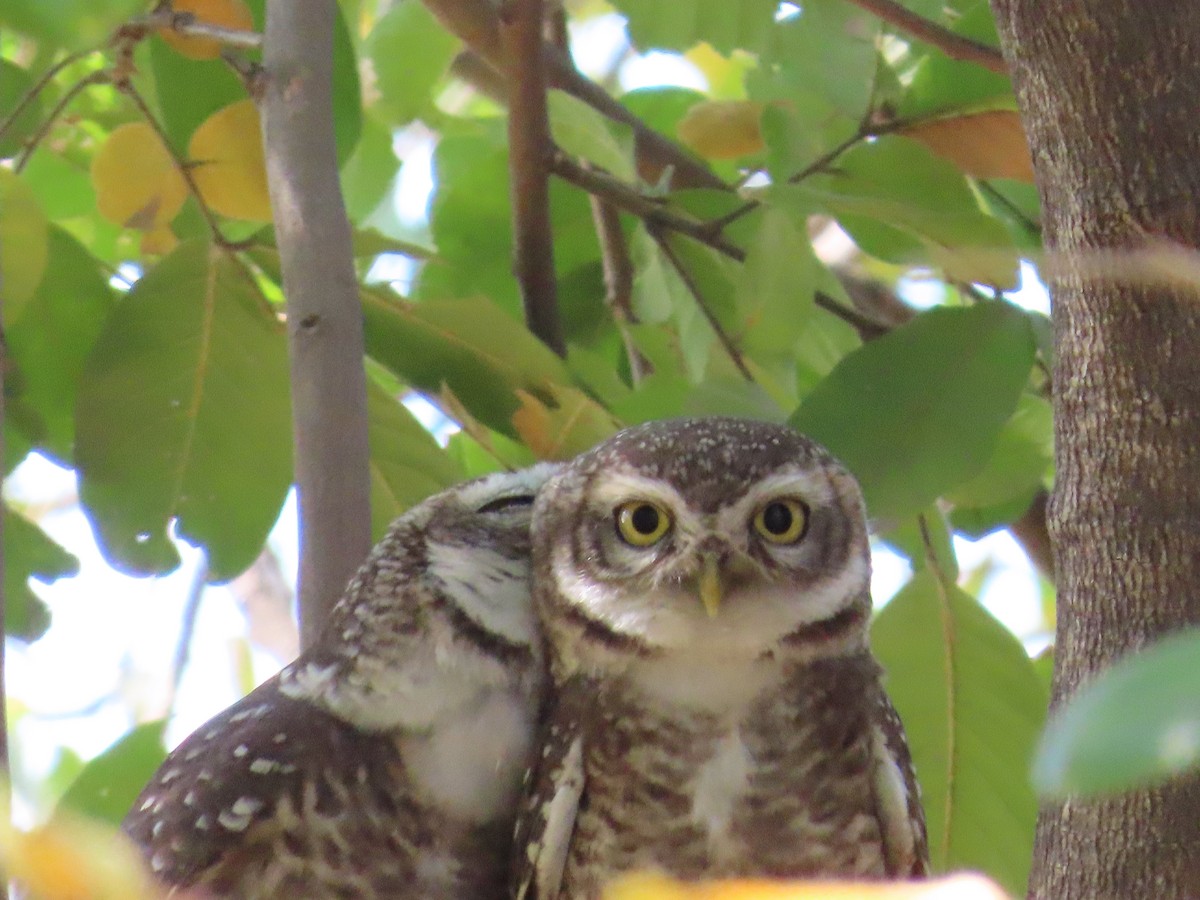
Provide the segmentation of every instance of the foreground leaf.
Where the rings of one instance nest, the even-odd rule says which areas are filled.
[[[678,881],[658,874],[635,874],[621,878],[605,891],[603,900],[1005,900],[1006,895],[994,884],[979,876],[961,875],[943,879],[915,882],[888,882],[731,880],[695,883]]]
[[[871,642],[887,674],[887,689],[904,723],[923,795],[934,871],[966,868],[983,870],[1014,894],[1023,894],[1028,875],[1037,805],[1026,771],[1044,716],[1048,697],[1019,641],[974,599],[952,584],[942,584],[929,569],[919,572],[880,612],[872,628]]]
[[[993,454],[1000,431],[1015,409],[1034,359],[1034,340],[1025,315],[1006,302],[986,302],[968,308],[937,308],[846,356],[810,394],[790,420],[793,426],[822,443],[860,479],[871,516],[892,519],[918,513],[943,493],[981,471]]]
[[[155,900],[161,895],[153,886],[140,854],[129,839],[115,828],[76,815],[61,815],[48,824],[26,831],[20,831],[6,823],[0,824],[0,862],[7,876],[23,888],[23,896],[44,900]]]
[[[163,739],[166,721],[158,720],[136,726],[86,764],[58,802],[56,816],[67,810],[118,826],[137,796],[166,757]]]
[[[199,241],[185,243],[137,282],[110,317],[87,362],[80,387],[76,423],[81,498],[105,555],[117,568],[142,574],[162,572],[178,566],[178,556],[167,535],[173,517],[180,536],[207,549],[213,581],[229,579],[252,563],[275,520],[291,480],[291,434],[287,359],[283,332],[252,281],[230,255]]]
[[[1191,629],[1169,637],[1114,664],[1055,713],[1041,741],[1032,772],[1039,791],[1046,794],[1092,794],[1114,792],[1162,780],[1200,765],[1200,629]]]

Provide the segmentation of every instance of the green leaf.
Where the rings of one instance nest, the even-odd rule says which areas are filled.
[[[163,736],[167,720],[158,720],[136,726],[101,753],[87,763],[59,801],[56,810],[68,810],[110,823],[115,826],[119,825],[134,801],[166,757]]]
[[[397,254],[407,256],[416,260],[433,260],[437,258],[436,249],[391,237],[371,228],[354,230],[352,237],[354,257],[374,256],[384,254]]]
[[[157,99],[156,111],[174,148],[185,156],[190,137],[197,127],[216,111],[246,98],[246,92],[237,75],[221,60],[196,60],[183,56],[161,40],[147,41],[149,57],[148,71],[153,77],[154,93]]]
[[[757,358],[791,357],[813,311],[813,296],[820,267],[806,233],[798,228],[791,217],[778,210],[768,208],[763,212],[757,233],[750,244],[745,263],[735,275],[737,309],[745,324],[741,344],[749,356]]]
[[[5,629],[8,636],[30,641],[35,640],[45,632],[50,622],[49,610],[28,584],[31,577],[47,583],[66,577],[73,577],[79,573],[79,560],[52,539],[34,523],[10,508],[5,508],[4,549]]]
[[[953,60],[939,49],[929,48],[916,67],[897,114],[904,119],[920,118],[953,110],[1015,108],[1012,85],[1008,76],[995,73],[973,62]],[[952,32],[999,49],[1000,44],[994,19],[988,4],[980,3],[960,17],[949,27]]]
[[[1019,258],[1005,225],[981,210],[963,175],[948,161],[937,157],[914,140],[893,135],[849,150],[839,160],[835,172],[815,174],[801,184],[772,186],[765,193],[766,201],[783,204],[796,215],[806,216],[820,209],[835,217],[866,252],[897,264],[931,264],[945,270],[949,278],[970,282],[983,282],[1007,289],[1017,286]]]
[[[95,193],[87,169],[53,152],[43,144],[33,155],[20,176],[33,190],[47,217],[52,221],[57,221],[91,215],[96,209]]]
[[[709,43],[720,53],[728,55],[738,48],[753,52],[763,49],[767,44],[778,6],[777,0],[743,0],[731,3],[726,0],[678,0],[665,4],[657,0],[619,0],[614,4],[627,18],[631,39],[642,50],[657,48],[686,50],[703,41]]]
[[[1032,772],[1040,793],[1053,795],[1110,793],[1160,781],[1197,767],[1200,758],[1200,629],[1189,629],[1171,635],[1120,660],[1080,690],[1063,707],[1056,710],[1040,742]]]
[[[287,358],[283,330],[249,276],[229,254],[200,241],[183,243],[140,279],[117,307],[87,361],[78,396],[76,427],[80,496],[105,555],[116,568],[139,573],[159,573],[176,567],[179,558],[167,534],[173,517],[180,537],[207,548],[212,581],[228,580],[254,561],[276,517],[291,481],[291,432]]]
[[[42,280],[48,260],[48,222],[31,188],[9,169],[0,167],[0,305],[3,311],[3,320],[6,327],[18,320]]]
[[[0,59],[0,121],[6,119],[34,84],[33,79],[25,69],[6,59]],[[14,157],[22,148],[26,139],[32,135],[42,121],[43,113],[42,97],[40,95],[31,101],[23,112],[9,127],[0,141],[0,158]]]
[[[373,119],[369,119],[364,123],[361,137],[353,153],[341,170],[342,187],[348,219],[353,222],[362,222],[389,196],[394,177],[399,169],[400,164],[392,148],[391,133]]]
[[[939,308],[920,314],[911,322],[847,355],[803,402],[790,424],[822,443],[853,471],[862,485],[871,515],[882,518],[898,518],[919,512],[942,494],[980,472],[993,454],[1000,431],[1014,411],[1033,362],[1034,343],[1027,319],[1018,308],[997,300],[965,308]]]
[[[391,521],[413,505],[429,496],[462,480],[465,474],[455,460],[451,458],[399,400],[381,385],[376,378],[368,380],[368,398],[372,531],[374,540],[380,540]]]
[[[113,308],[115,296],[98,264],[74,238],[55,226],[48,233],[49,263],[44,278],[18,320],[7,330],[8,348],[13,368],[6,374],[6,420],[18,426],[31,443],[65,466],[73,464],[76,394],[84,363]]]
[[[363,126],[363,101],[354,44],[343,10],[338,6],[333,26],[332,51],[331,96],[333,109],[333,126],[337,163],[340,168],[349,160],[357,147]]]
[[[1053,459],[1053,414],[1049,401],[1035,394],[1023,393],[1012,416],[1000,431],[992,456],[980,473],[946,493],[946,498],[957,507],[979,508],[999,505],[1019,497],[1028,497],[1041,486]]]
[[[1025,773],[1045,714],[1047,696],[1021,644],[972,597],[926,571],[917,574],[880,612],[872,628],[872,644],[887,673],[887,688],[905,726],[925,805],[933,870],[980,869],[997,880],[1014,896],[1024,894],[1038,805]]]
[[[770,47],[764,59],[767,66],[778,70],[780,90],[769,92],[771,99],[800,95],[803,105],[812,105],[817,98],[831,112],[858,122],[867,114],[879,62],[877,44],[880,28],[879,19],[841,0],[810,0],[804,4],[800,14],[783,19],[772,29]]]
[[[459,44],[458,40],[446,31],[424,4],[409,0],[391,6],[387,13],[375,23],[366,42],[366,53],[371,61],[381,97],[375,107],[387,120],[389,125],[400,126],[420,117],[433,107],[433,89],[445,73]]]
[[[381,292],[362,292],[367,353],[406,383],[437,398],[445,384],[458,397],[473,415],[490,428],[515,438],[511,416],[521,406],[515,390],[544,393],[546,386],[571,384],[565,364],[518,322],[486,298],[427,300],[414,304],[388,300]]]
[[[636,182],[637,174],[633,153],[633,133],[629,125],[610,120],[582,101],[561,91],[553,90],[547,96],[548,111],[553,139],[567,153],[584,158],[626,182]]]
[[[93,0],[37,0],[37,2],[8,2],[0,5],[0,22],[40,42],[67,49],[86,48],[103,44],[116,28],[145,7],[144,0],[106,0],[100,3]]]

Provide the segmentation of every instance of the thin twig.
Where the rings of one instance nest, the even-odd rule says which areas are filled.
[[[646,196],[634,187],[598,170],[585,168],[560,151],[551,156],[550,167],[553,174],[589,193],[604,199],[621,209],[641,218],[649,224],[657,224],[692,238],[737,261],[745,261],[745,251],[719,234],[714,234],[707,223],[692,219],[667,207],[662,200]]]
[[[168,29],[182,36],[209,39],[230,47],[246,50],[261,48],[264,36],[258,32],[230,28],[198,20],[193,12],[174,11],[167,6],[161,6],[147,15],[143,20],[149,27]]]
[[[658,246],[660,250],[675,270],[716,335],[719,342],[735,366],[747,381],[754,382],[754,378],[741,354],[712,311],[705,300],[699,286],[670,243],[669,237],[655,224],[647,222],[647,230]]]
[[[891,329],[886,325],[878,322],[856,310],[843,305],[827,294],[818,290],[814,294],[814,305],[830,313],[855,328],[864,343],[886,334]]]
[[[530,331],[557,354],[566,357],[566,348],[558,308],[553,248],[553,232],[550,218],[548,161],[552,150],[546,101],[545,77],[542,53],[543,0],[506,0],[499,11],[500,33],[509,61],[510,103],[508,121],[510,192],[513,219],[514,271],[522,296],[526,323]]]
[[[638,348],[629,327],[637,318],[632,307],[632,295],[634,272],[627,239],[621,225],[619,212],[615,206],[597,196],[589,195],[592,216],[601,252],[602,269],[605,288],[605,301],[621,338],[630,370],[631,383],[636,387],[652,370],[651,365]]]
[[[209,571],[207,555],[202,552],[198,563],[193,573],[181,617],[180,629],[171,666],[166,707],[169,712],[173,710],[184,671],[187,667],[199,612],[206,588]]]
[[[728,186],[703,163],[672,141],[648,126],[600,86],[578,72],[562,50],[543,42],[540,47],[547,85],[565,92],[590,105],[606,117],[629,125],[634,132],[636,157],[643,176],[652,183],[657,182],[664,171],[671,170],[674,188],[707,188],[727,190]],[[443,25],[483,59],[493,69],[502,74],[507,72],[507,62],[499,31],[498,13],[491,0],[422,0],[426,6]]]
[[[786,183],[794,185],[825,169],[847,150],[877,133],[864,125],[849,137],[788,178]],[[705,227],[713,233],[718,234],[731,224],[757,209],[762,203],[757,200],[751,200],[728,213],[707,223]]]
[[[205,201],[191,171],[191,166],[175,149],[168,136],[143,98],[130,81],[120,81],[116,86],[134,102],[146,121],[155,132],[183,178],[190,194],[194,197],[216,243],[231,250],[251,246],[251,241],[233,242],[225,237],[212,211]]]
[[[51,66],[25,93],[11,112],[0,124],[0,140],[4,137],[7,132],[25,110],[40,94],[57,74],[70,65],[81,60],[95,51],[93,48],[70,54],[57,63]]]
[[[976,63],[997,74],[1008,74],[1008,68],[1000,49],[959,35],[912,12],[894,0],[847,0],[852,4],[874,15],[919,40],[937,47],[952,59]]]
[[[14,171],[18,174],[23,170],[34,153],[68,105],[86,88],[98,84],[107,83],[110,79],[109,72],[102,70],[98,70],[83,78],[69,89],[50,112],[37,131],[29,140],[14,165]]]

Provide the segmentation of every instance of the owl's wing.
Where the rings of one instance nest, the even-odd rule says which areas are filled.
[[[394,764],[395,748],[386,738],[363,734],[311,704],[290,698],[280,691],[277,675],[194,732],[170,754],[136,800],[121,827],[139,847],[156,878],[170,887],[217,881],[239,884],[241,870],[262,864],[281,825],[281,803],[288,808],[291,820],[301,814],[311,794],[327,813],[333,790],[328,769],[351,757],[362,761],[361,770],[372,774]]]
[[[558,897],[579,807],[585,788],[583,757],[585,739],[577,700],[582,685],[573,679],[553,692],[543,717],[541,751],[532,769],[526,805],[518,819],[514,843],[514,880],[516,900],[554,900]]]
[[[879,691],[877,724],[873,727],[872,752],[875,761],[874,786],[877,812],[884,844],[884,854],[888,875],[895,877],[921,877],[929,874],[929,859],[926,829],[919,788],[902,724],[890,700],[880,687]]]

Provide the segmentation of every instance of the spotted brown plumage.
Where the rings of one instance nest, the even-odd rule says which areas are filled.
[[[484,898],[504,896],[515,807],[530,748],[544,664],[529,604],[529,516],[532,497],[551,470],[550,466],[470,482],[432,498],[398,519],[361,568],[313,647],[273,678],[193,733],[171,753],[127,814],[123,827],[142,850],[154,875],[172,890],[197,887],[207,896],[238,898]]]
[[[551,674],[539,752],[518,822],[513,892],[521,898],[589,900],[620,873],[651,868],[685,879],[725,877],[909,877],[926,873],[925,825],[902,728],[882,688],[881,672],[867,644],[870,563],[863,498],[852,476],[820,446],[785,427],[733,418],[658,421],[626,430],[564,468],[541,492],[533,513],[534,605],[546,636]]]

